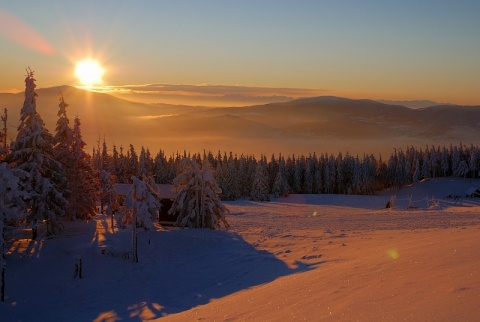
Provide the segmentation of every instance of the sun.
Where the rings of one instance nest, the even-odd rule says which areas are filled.
[[[104,70],[98,61],[90,59],[85,59],[76,63],[75,71],[75,75],[81,84],[89,87],[95,85],[101,84],[103,82],[102,77],[104,73]]]

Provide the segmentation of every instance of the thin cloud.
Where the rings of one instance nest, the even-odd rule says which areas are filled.
[[[155,115],[137,116],[133,118],[143,120],[148,120],[160,118],[164,118],[171,117],[179,115],[180,114],[168,114],[164,115]]]
[[[160,83],[156,84],[109,86],[98,88],[95,90],[128,99],[137,100],[150,103],[195,104],[213,106],[239,106],[253,104],[261,104],[286,101],[298,98],[318,96],[324,95],[329,91],[324,89],[284,88],[243,86],[221,85],[212,85],[208,84],[196,85],[172,84]]]
[[[220,96],[233,95],[256,96],[287,96],[296,98],[301,97],[310,97],[315,95],[319,95],[328,91],[324,89],[287,88],[263,87],[244,86],[220,85],[201,84],[203,85],[189,85],[167,84],[159,83],[161,84],[130,85],[116,86],[111,87],[112,90],[119,90],[123,92],[139,92],[146,93],[151,92],[152,94],[165,93],[180,93],[183,95],[203,95]]]

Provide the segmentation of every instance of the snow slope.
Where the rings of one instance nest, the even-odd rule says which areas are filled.
[[[421,201],[425,194],[439,196],[450,189],[476,183],[460,180],[438,179],[417,184],[409,188],[372,196],[294,195],[269,202],[236,201],[225,203],[232,213],[227,218],[232,227],[229,231],[167,229],[154,232],[139,231],[139,263],[120,258],[129,248],[131,231],[112,231],[110,220],[100,215],[90,222],[67,223],[65,235],[32,243],[27,239],[21,239],[10,247],[7,263],[6,303],[0,303],[1,321],[102,321],[159,319],[163,321],[218,320],[345,320],[475,321],[480,317],[480,252],[477,247],[480,236],[480,203],[472,199],[445,200],[427,205],[420,202],[417,209],[408,209],[400,204],[408,196]],[[74,279],[74,257],[83,258],[83,279]],[[396,194],[399,204],[396,209],[383,209],[392,194]]]

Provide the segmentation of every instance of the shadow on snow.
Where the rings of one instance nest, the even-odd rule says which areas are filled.
[[[25,258],[25,252],[15,252],[8,257],[7,282],[7,302],[0,304],[0,310],[5,320],[43,320],[56,321],[71,320],[110,321],[131,319],[136,320],[151,319],[184,311],[236,292],[270,282],[280,277],[309,270],[323,262],[308,264],[298,262],[296,268],[292,268],[269,252],[258,250],[236,233],[198,229],[171,230],[150,232],[139,231],[138,238],[139,263],[135,263],[117,256],[102,254],[103,249],[115,250],[119,255],[130,252],[131,229],[112,232],[108,218],[98,218],[88,223],[67,223],[64,234],[42,243],[41,251],[31,254]],[[83,270],[82,279],[74,278],[74,258],[82,257]]]
[[[139,233],[139,263],[133,263],[118,258],[104,259],[111,264],[111,281],[104,288],[117,287],[113,284],[121,284],[117,292],[109,292],[115,297],[105,302],[101,312],[96,312],[92,318],[98,321],[110,319],[122,319],[136,316],[140,319],[157,318],[167,314],[178,313],[209,302],[213,299],[220,298],[245,289],[270,282],[279,277],[308,270],[322,262],[311,265],[300,263],[293,269],[267,251],[259,251],[243,239],[240,235],[223,231],[215,231],[199,229],[186,229],[156,232]],[[107,235],[106,245],[119,234],[131,233],[127,230],[113,235]],[[101,293],[91,297],[92,302],[101,301]],[[114,269],[120,265],[124,269]]]

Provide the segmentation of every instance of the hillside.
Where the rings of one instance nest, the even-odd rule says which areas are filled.
[[[38,89],[37,107],[50,131],[54,131],[60,89],[69,106],[67,112],[71,121],[78,114],[81,120],[84,137],[90,147],[95,146],[99,137],[105,137],[109,145],[128,146],[131,142],[138,150],[142,145],[154,152],[161,148],[168,153],[185,150],[195,152],[205,149],[214,151],[221,150],[250,154],[273,153],[291,154],[348,151],[353,154],[371,153],[388,155],[394,148],[412,145],[422,146],[426,144],[441,145],[460,142],[479,144],[480,130],[480,106],[464,106],[442,105],[416,109],[395,105],[389,105],[370,100],[355,100],[328,96],[300,99],[288,102],[242,107],[212,108],[139,103],[125,100],[105,94],[84,91],[73,87],[63,86],[59,88]],[[14,136],[20,109],[23,103],[23,93],[15,94],[0,94],[0,103],[9,109],[10,138]]]

